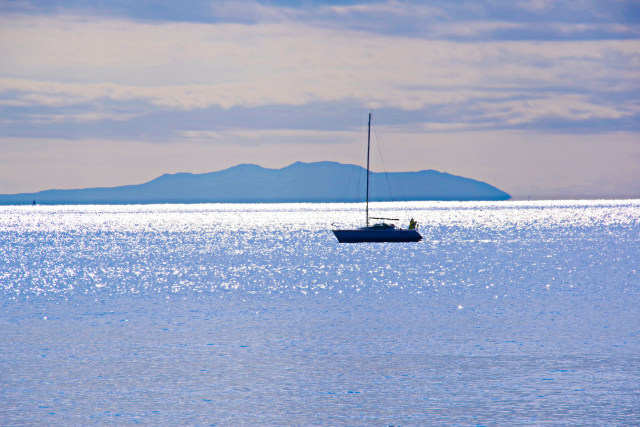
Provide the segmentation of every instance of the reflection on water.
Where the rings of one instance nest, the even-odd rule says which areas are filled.
[[[411,217],[419,221],[424,242],[404,244],[338,244],[330,230],[333,223],[344,227],[362,224],[362,206],[354,204],[193,205],[0,207],[0,331],[0,420],[5,424],[83,424],[87,423],[345,425],[508,424],[637,424],[640,394],[640,201],[556,201],[552,202],[416,202],[371,204],[376,216],[402,218],[405,227]]]
[[[419,222],[426,241],[416,244],[338,245],[330,231],[332,223],[357,225],[362,219],[361,206],[355,204],[212,205],[0,207],[1,256],[5,263],[0,282],[6,296],[30,294],[104,294],[202,292],[237,290],[244,292],[339,292],[360,291],[383,292],[393,287],[416,293],[452,287],[493,290],[527,282],[528,291],[536,292],[557,284],[563,288],[582,285],[603,272],[597,267],[605,262],[611,267],[628,261],[637,254],[629,245],[638,240],[639,205],[632,202],[424,203],[374,204],[373,209],[381,215],[407,219],[414,216]],[[606,274],[627,274],[624,269],[606,268]],[[625,284],[623,278],[609,277],[613,281]]]

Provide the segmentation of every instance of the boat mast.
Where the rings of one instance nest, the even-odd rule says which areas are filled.
[[[369,224],[368,206],[369,200],[369,176],[370,174],[369,169],[370,147],[370,140],[371,122],[372,112],[369,113],[368,130],[368,136],[367,155],[366,188],[366,225],[368,228]]]

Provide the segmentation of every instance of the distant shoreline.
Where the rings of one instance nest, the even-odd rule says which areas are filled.
[[[35,193],[25,193],[9,195],[0,195],[0,205],[35,204],[142,204],[175,203],[338,203],[364,200],[364,184],[366,180],[366,170],[360,166],[324,161],[309,163],[297,162],[280,169],[270,169],[251,164],[242,164],[221,171],[199,174],[186,173],[166,174],[143,184],[121,186],[63,190],[47,190]],[[420,201],[506,200],[510,198],[509,194],[485,182],[433,170],[413,172],[369,173],[368,178],[371,184],[370,201]]]
[[[0,203],[0,207],[23,207],[76,206],[146,206],[169,205],[275,205],[298,204],[310,204],[314,205],[325,204],[335,205],[340,204],[353,205],[364,204],[364,201],[350,202],[318,202],[300,201],[278,202],[262,202],[163,202],[131,203],[37,203],[34,205],[30,203],[10,204],[4,204]],[[369,201],[373,203],[404,204],[413,203],[457,203],[464,204],[487,203],[497,203],[504,204],[529,202],[533,203],[552,202],[629,202],[636,202],[640,204],[640,197],[636,198],[588,198],[520,199],[515,198],[507,200],[413,200],[391,201]]]

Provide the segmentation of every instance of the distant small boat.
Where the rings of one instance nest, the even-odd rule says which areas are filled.
[[[422,237],[417,230],[417,222],[411,220],[409,229],[397,228],[394,224],[390,224],[383,222],[370,226],[369,221],[369,210],[368,206],[369,200],[369,178],[370,172],[369,167],[370,149],[371,121],[372,113],[369,113],[368,130],[367,155],[366,178],[366,219],[365,226],[357,229],[333,229],[332,231],[340,243],[386,242],[417,242],[422,240]],[[381,218],[371,217],[371,219],[398,221],[398,219],[392,218]]]

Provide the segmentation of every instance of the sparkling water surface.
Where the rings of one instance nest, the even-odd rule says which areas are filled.
[[[619,201],[372,203],[373,215],[418,220],[425,241],[417,243],[338,244],[330,227],[358,225],[363,219],[362,204],[228,204],[120,206],[0,206],[0,425],[174,424],[219,425],[640,425],[640,201]]]

